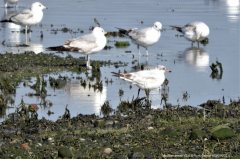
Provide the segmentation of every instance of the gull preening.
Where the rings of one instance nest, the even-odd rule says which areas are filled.
[[[17,4],[18,0],[4,0],[5,6],[6,9],[8,7],[8,3],[10,5],[14,5],[14,3],[16,8],[17,6]]]
[[[158,65],[155,69],[139,71],[137,72],[128,73],[120,74],[122,73],[110,72],[116,75],[120,77],[120,78],[130,82],[133,84],[137,85],[139,88],[137,98],[139,95],[140,89],[153,89],[160,88],[161,90],[161,85],[162,85],[165,79],[165,77],[164,73],[167,72],[172,72],[168,69],[165,68],[167,67],[160,65]]]
[[[87,55],[87,61],[86,63],[87,69],[92,69],[92,67],[90,65],[90,54],[93,54],[98,52],[102,50],[105,46],[107,41],[105,35],[106,33],[103,28],[99,27],[95,27],[91,33],[89,34],[84,35],[75,39],[72,39],[65,41],[63,46],[52,47],[46,48],[49,50],[56,50],[78,52]]]
[[[182,33],[187,40],[192,41],[192,47],[194,42],[198,42],[198,46],[199,46],[199,42],[200,42],[205,39],[206,39],[209,34],[209,28],[205,23],[196,21],[197,22],[193,22],[189,23],[182,27],[176,26],[169,26],[175,28],[176,28],[176,30]]]
[[[118,29],[120,33],[122,33],[130,38],[134,44],[136,44],[138,49],[139,55],[141,55],[140,53],[139,46],[146,48],[146,54],[148,57],[148,52],[147,48],[152,45],[156,43],[159,39],[161,34],[162,26],[163,25],[159,22],[155,22],[153,26],[151,27],[141,29],[137,29],[137,28],[127,30],[119,28],[116,29]]]
[[[11,22],[19,25],[24,26],[26,27],[25,32],[27,36],[27,27],[31,28],[31,26],[33,26],[37,24],[41,21],[43,17],[43,13],[42,10],[44,9],[48,9],[48,8],[44,6],[39,2],[34,2],[31,6],[31,8],[29,9],[24,10],[21,12],[9,18],[9,20],[4,20],[0,22]],[[30,30],[29,35],[31,40],[31,32]]]

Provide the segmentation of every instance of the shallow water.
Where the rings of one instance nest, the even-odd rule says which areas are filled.
[[[111,105],[115,110],[120,101],[119,89],[123,89],[124,93],[120,100],[131,100],[134,94],[136,98],[138,88],[134,86],[130,89],[130,83],[120,80],[116,77],[112,76],[110,72],[120,70],[129,72],[134,71],[131,66],[144,64],[149,67],[154,67],[160,64],[165,66],[173,72],[164,74],[169,81],[168,103],[186,105],[196,106],[208,100],[222,100],[223,95],[227,105],[231,99],[237,100],[239,96],[239,59],[239,0],[174,0],[170,1],[166,0],[160,2],[156,0],[147,1],[141,0],[137,2],[132,0],[115,1],[109,0],[86,0],[78,1],[74,0],[66,1],[63,0],[53,1],[42,0],[41,3],[50,9],[44,11],[44,16],[41,25],[32,27],[32,39],[29,43],[30,47],[25,48],[21,47],[12,47],[18,44],[25,43],[25,34],[20,33],[20,26],[1,23],[1,29],[0,34],[2,42],[5,39],[5,45],[0,46],[0,52],[5,53],[6,51],[19,52],[29,50],[50,53],[44,49],[51,46],[62,45],[65,40],[77,37],[89,33],[89,26],[97,26],[93,19],[96,18],[105,31],[118,31],[113,27],[127,28],[140,28],[152,26],[155,21],[160,21],[163,25],[164,30],[158,43],[148,48],[149,57],[145,57],[145,48],[140,48],[142,55],[139,59],[137,48],[132,42],[128,48],[115,48],[114,41],[117,40],[131,41],[126,38],[112,37],[108,38],[109,42],[107,45],[114,47],[109,50],[103,50],[97,54],[91,55],[91,60],[103,60],[120,61],[128,63],[128,66],[116,68],[112,66],[101,67],[102,76],[102,80],[105,81],[105,77],[114,81],[111,85],[103,82],[104,86],[102,93],[90,89],[85,89],[79,84],[79,80],[73,79],[63,88],[55,90],[48,85],[47,92],[52,95],[47,97],[54,105],[49,108],[42,108],[38,109],[39,118],[44,116],[48,119],[55,120],[64,113],[64,109],[67,104],[72,116],[79,114],[99,114],[100,105],[102,105],[105,100],[109,100]],[[191,43],[183,38],[175,35],[180,35],[176,30],[172,30],[168,25],[178,25],[180,26],[193,21],[202,21],[208,25],[210,29],[209,42],[205,47],[200,43],[200,48],[198,48],[196,43],[192,49]],[[25,94],[35,91],[20,85],[15,96],[15,107],[19,104],[22,98],[27,103],[41,103],[40,99],[36,97],[28,97]],[[209,65],[216,62],[216,59],[223,64],[223,72],[222,79],[212,79]],[[158,90],[151,90],[150,95],[154,108],[162,108],[161,99],[161,92]],[[4,19],[16,13],[15,8],[10,8],[6,9],[2,8],[0,16]],[[27,8],[32,4],[26,2],[19,1],[17,12]],[[50,31],[53,29],[62,29],[64,26],[78,33],[69,32],[65,33],[61,31]],[[64,52],[63,56],[70,54],[74,57],[84,57],[84,55]],[[186,91],[190,97],[186,100],[183,99],[183,92]],[[49,117],[47,114],[48,109],[55,113]],[[64,72],[60,74],[70,76],[70,72]],[[140,97],[145,96],[145,92],[141,90]],[[44,38],[40,38],[40,31],[43,32]],[[6,113],[11,113],[15,109],[9,109]],[[83,30],[85,33],[80,33],[78,29]],[[136,64],[132,64],[133,60],[137,60]],[[125,53],[125,51],[131,51],[131,53]],[[85,78],[85,74],[81,74],[82,77]],[[31,82],[35,82],[33,77]]]

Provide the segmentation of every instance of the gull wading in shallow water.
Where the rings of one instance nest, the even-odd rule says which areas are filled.
[[[116,75],[120,77],[120,78],[130,82],[133,84],[137,85],[139,88],[137,98],[138,98],[140,90],[141,89],[153,89],[160,88],[161,90],[161,85],[162,85],[165,79],[165,77],[164,73],[167,72],[172,72],[168,69],[165,68],[167,67],[160,65],[158,65],[155,69],[139,71],[138,72],[128,73],[120,74],[122,73],[110,72]]]
[[[196,21],[197,22],[193,22],[189,23],[182,27],[176,26],[169,26],[175,28],[176,28],[176,30],[182,33],[187,40],[192,41],[192,47],[194,42],[198,42],[198,48],[199,46],[199,42],[200,42],[205,39],[206,39],[209,34],[209,28],[205,23]]]
[[[131,37],[130,38],[134,44],[136,44],[138,49],[139,55],[141,55],[140,53],[139,46],[146,48],[146,54],[148,57],[148,52],[147,48],[152,45],[156,43],[159,39],[161,34],[162,26],[163,25],[159,22],[155,22],[154,25],[154,26],[146,28],[141,29],[137,29],[137,28],[127,30],[119,28],[117,28],[119,31],[121,33],[129,37]]]
[[[17,6],[17,4],[18,0],[4,0],[5,6],[6,9],[9,3],[9,5],[14,5],[14,3],[16,8]]]
[[[88,69],[92,69],[92,67],[90,65],[90,54],[93,54],[98,52],[102,50],[105,46],[107,41],[105,35],[106,33],[103,28],[99,27],[95,27],[91,33],[89,34],[84,35],[75,39],[72,39],[65,41],[63,46],[50,47],[46,49],[48,50],[52,50],[65,51],[69,51],[76,52],[76,51],[85,55],[87,55],[87,60],[86,65]]]
[[[17,24],[23,26],[25,26],[26,27],[25,31],[26,35],[27,38],[27,28],[28,26],[30,30],[31,26],[33,26],[37,24],[41,21],[43,17],[43,13],[42,10],[44,9],[48,9],[48,8],[44,6],[39,2],[34,2],[31,6],[31,8],[29,9],[24,10],[21,12],[9,18],[9,20],[4,20],[0,21],[1,22],[9,22]],[[30,36],[29,39],[31,39],[31,31],[29,32]]]

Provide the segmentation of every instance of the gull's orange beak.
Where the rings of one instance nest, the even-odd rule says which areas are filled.
[[[171,72],[172,71],[168,69],[164,70],[167,72]]]

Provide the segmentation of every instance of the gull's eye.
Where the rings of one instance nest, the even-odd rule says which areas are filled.
[[[41,7],[41,5],[38,6]]]

